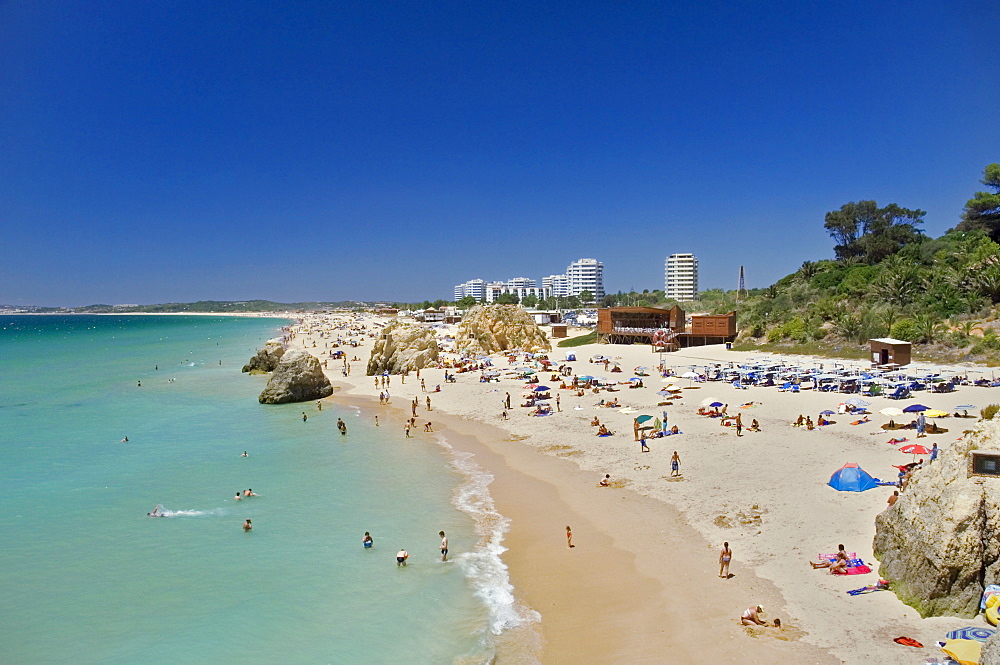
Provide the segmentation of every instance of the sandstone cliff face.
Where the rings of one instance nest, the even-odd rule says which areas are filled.
[[[985,642],[982,652],[982,656],[980,660],[980,665],[1000,665],[1000,632],[997,632]]]
[[[285,352],[281,339],[271,339],[266,342],[264,347],[258,351],[242,369],[242,372],[248,372],[257,373],[274,371]]]
[[[266,387],[259,397],[259,402],[263,404],[274,404],[314,400],[329,396],[333,391],[333,387],[323,372],[319,360],[305,350],[296,349],[284,353]]]
[[[551,349],[551,345],[539,327],[521,306],[517,305],[475,305],[463,317],[456,336],[456,349],[471,354],[490,354],[505,350],[520,349],[525,351],[540,350],[546,351]]]
[[[393,375],[437,365],[438,359],[438,343],[433,329],[424,326],[394,322],[383,329],[382,334],[373,347],[367,367],[367,376],[381,374],[386,371]]]
[[[978,612],[981,595],[986,585],[1000,582],[1000,478],[967,477],[969,452],[973,450],[988,450],[1000,453],[1000,420],[975,424],[973,431],[949,445],[937,461],[916,473],[907,490],[896,504],[877,516],[874,550],[881,563],[880,574],[891,581],[897,596],[925,616],[952,614],[972,617]]]

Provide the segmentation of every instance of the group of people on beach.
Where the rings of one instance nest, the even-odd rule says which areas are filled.
[[[441,539],[439,548],[442,562],[447,561],[447,557],[449,550],[448,539],[444,531],[439,531],[438,535]],[[409,555],[405,548],[401,548],[396,555],[397,567],[406,567]],[[367,550],[373,548],[374,540],[370,533],[366,531],[362,540],[363,547]]]

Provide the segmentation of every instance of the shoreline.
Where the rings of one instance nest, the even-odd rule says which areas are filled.
[[[398,426],[408,417],[407,399],[419,399],[418,423],[431,418],[455,449],[468,453],[495,478],[489,489],[499,511],[512,521],[503,556],[517,597],[542,614],[543,663],[592,661],[661,662],[665,652],[684,654],[680,661],[771,661],[776,656],[802,663],[868,662],[903,663],[941,655],[932,645],[946,632],[971,623],[959,617],[923,618],[889,592],[853,597],[845,591],[875,583],[879,566],[872,553],[875,520],[892,488],[880,488],[860,494],[837,492],[826,485],[831,473],[847,462],[856,462],[876,476],[889,477],[903,457],[886,439],[877,410],[897,403],[873,397],[872,422],[852,426],[843,415],[840,423],[808,432],[790,425],[797,415],[835,407],[841,396],[808,390],[796,395],[762,387],[738,392],[726,383],[696,383],[675,377],[682,396],[668,407],[654,406],[661,379],[648,376],[646,389],[631,390],[620,384],[615,395],[626,409],[600,409],[597,395],[554,391],[562,398],[562,407],[549,417],[533,418],[514,404],[508,421],[499,420],[504,392],[520,395],[523,382],[481,383],[478,372],[459,374],[457,383],[445,384],[440,369],[421,370],[433,399],[434,412],[424,410],[425,396],[415,375],[391,377],[392,408],[402,408]],[[657,364],[648,347],[597,345],[551,351],[557,363],[565,351],[578,354],[574,374],[607,374],[602,365],[587,362],[590,355],[610,355],[624,368],[617,381],[631,377],[630,367]],[[326,373],[340,389],[330,399],[377,396],[373,378],[363,374],[372,342],[369,338],[355,347],[343,346],[356,374],[341,378],[339,360]],[[350,317],[308,317],[293,328],[289,344],[324,356],[324,341],[343,334]],[[842,542],[872,566],[872,574],[833,577],[812,569],[808,562]],[[669,409],[671,424],[678,424],[684,436],[650,440],[650,453],[641,453],[632,438],[632,418],[644,412],[659,417],[661,409]],[[731,415],[741,408],[745,420],[759,419],[762,432],[737,437],[733,429],[694,413],[705,397],[732,402]],[[748,360],[749,354],[716,347],[699,347],[666,356],[679,375],[688,366]],[[998,389],[962,388],[957,393],[919,397],[946,411],[965,401],[997,401]],[[766,606],[765,619],[781,618],[784,629],[741,627],[738,614],[755,603]],[[734,549],[731,580],[719,580],[717,558],[723,539]],[[952,433],[933,437],[947,456],[948,443],[961,432],[965,422],[943,420]],[[930,646],[902,651],[892,637],[908,635]],[[618,436],[595,438],[590,418],[599,417]],[[681,478],[669,478],[669,458],[675,448],[682,456]],[[572,524],[576,549],[566,550],[564,528]],[[606,472],[612,475],[613,488],[595,487]],[[505,368],[506,360],[494,358],[496,370]],[[683,650],[697,643],[697,656]],[[818,365],[829,359],[805,359]]]

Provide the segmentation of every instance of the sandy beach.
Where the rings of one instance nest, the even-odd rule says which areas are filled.
[[[357,345],[342,347],[350,360],[351,376],[343,376],[342,361],[329,360],[327,372],[337,389],[330,401],[362,400],[379,416],[387,435],[401,438],[414,396],[419,402],[414,436],[424,436],[422,424],[430,420],[456,450],[472,452],[475,462],[495,477],[490,489],[499,511],[511,519],[504,557],[519,599],[541,614],[542,663],[617,662],[771,662],[777,657],[793,663],[912,663],[943,655],[934,645],[947,631],[982,621],[957,618],[922,618],[888,591],[852,596],[846,591],[876,583],[878,564],[873,555],[874,517],[885,508],[892,486],[861,492],[838,492],[826,485],[832,473],[849,461],[856,463],[877,478],[895,479],[895,467],[912,459],[887,442],[894,435],[915,441],[914,431],[886,432],[879,427],[889,420],[877,410],[901,404],[882,397],[870,398],[871,422],[853,425],[850,415],[831,416],[835,424],[809,431],[791,426],[800,413],[816,420],[821,410],[836,409],[846,396],[807,390],[794,394],[767,387],[736,390],[726,383],[674,379],[683,396],[668,406],[658,406],[659,376],[644,377],[645,387],[578,397],[571,390],[558,391],[561,411],[537,418],[519,405],[525,383],[511,379],[481,384],[479,372],[459,373],[454,383],[445,383],[443,369],[421,370],[428,392],[424,393],[416,376],[391,378],[392,405],[381,407],[373,378],[364,375],[373,338],[349,331],[350,316],[309,316],[293,329],[292,347],[304,347],[326,360],[331,338],[353,339]],[[630,379],[636,366],[656,367],[659,359],[648,346],[593,345],[551,352],[558,365],[569,351],[576,354],[573,373]],[[666,355],[665,362],[679,374],[696,364],[742,362],[755,355],[709,345]],[[951,413],[957,405],[1000,402],[998,388],[962,387],[948,394],[917,393],[914,400]],[[836,576],[808,565],[818,554],[835,551],[841,542],[873,568],[870,574]],[[633,417],[644,413],[659,417],[664,409],[683,434],[649,441],[650,452],[642,452],[633,435]],[[744,425],[758,419],[761,432],[736,431],[696,412],[708,397],[727,404],[730,416],[741,412]],[[944,417],[937,422],[950,431],[920,440],[928,446],[935,441],[946,456],[950,444],[976,421]],[[782,618],[783,629],[741,627],[740,612],[756,603],[765,607],[765,619]],[[718,556],[724,540],[734,552],[730,579],[719,578]],[[624,372],[611,375],[587,359],[598,354],[613,358]],[[598,438],[590,421],[597,416],[615,435]],[[918,639],[926,648],[905,647],[891,641],[900,635]],[[671,478],[670,457],[679,454],[681,476]],[[512,394],[508,420],[500,419],[506,392]],[[575,548],[566,548],[565,526],[572,525]],[[616,398],[622,408],[602,408],[597,402]],[[506,357],[491,359],[498,370],[507,367]],[[605,473],[611,476],[611,487],[596,486]],[[361,319],[371,333],[374,316]],[[828,359],[799,359],[809,363],[833,363]]]

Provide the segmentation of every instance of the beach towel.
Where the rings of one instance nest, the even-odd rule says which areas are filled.
[[[888,580],[880,579],[878,583],[874,585],[871,585],[857,589],[847,591],[846,593],[853,596],[871,593],[877,591],[890,589]]]
[[[856,566],[849,566],[844,574],[849,575],[867,574],[872,572],[870,567],[864,564]]]
[[[923,648],[923,644],[913,638],[905,637],[896,637],[893,641],[901,645],[910,646],[918,648]]]
[[[898,482],[894,481],[886,481],[876,480],[877,487],[878,486],[896,486]]]

